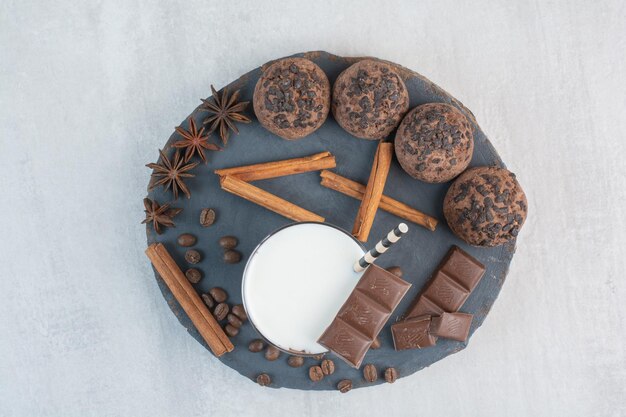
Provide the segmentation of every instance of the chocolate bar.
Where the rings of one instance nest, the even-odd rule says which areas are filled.
[[[406,319],[427,315],[438,316],[445,312],[457,312],[478,284],[485,271],[485,267],[474,258],[454,245],[435,271],[430,282],[414,304],[405,314]]]
[[[371,345],[411,285],[393,274],[373,264],[368,267],[350,295],[337,314],[333,321],[317,341],[322,345],[337,355],[353,367],[358,368]]]
[[[430,333],[429,330],[431,323],[431,316],[424,316],[422,317],[414,318],[392,325],[391,328],[395,351],[398,351],[410,349],[415,349],[427,347],[435,345],[437,338]]]
[[[467,341],[473,317],[473,314],[457,313],[444,313],[437,317],[432,317],[430,327],[429,333],[435,336],[459,341],[463,342]]]

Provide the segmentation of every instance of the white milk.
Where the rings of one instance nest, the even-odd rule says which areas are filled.
[[[319,223],[302,223],[292,225],[280,230],[265,240],[250,257],[245,270],[242,285],[243,298],[246,311],[251,322],[266,339],[283,350],[317,354],[327,352],[325,348],[316,342],[350,294],[362,274],[354,272],[352,264],[364,254],[362,247],[348,234],[331,226]]]

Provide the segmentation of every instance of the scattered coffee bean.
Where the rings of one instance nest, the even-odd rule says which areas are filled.
[[[309,369],[309,377],[313,382],[317,382],[323,379],[324,378],[324,374],[322,368],[319,366],[311,366]]]
[[[265,352],[265,358],[270,361],[273,361],[277,360],[280,355],[280,350],[274,346],[272,345],[268,345]]]
[[[192,250],[187,250],[185,254],[185,260],[189,263],[193,264],[197,264],[201,260],[201,256],[199,252],[196,250],[190,249]]]
[[[240,320],[245,321],[247,320],[247,314],[242,304],[237,304],[232,307],[232,313],[236,315]]]
[[[199,270],[194,268],[189,268],[191,269],[186,270],[185,275],[188,280],[193,284],[197,283],[201,280],[202,276]]]
[[[229,324],[237,328],[240,328],[243,323],[242,322],[237,316],[231,313],[227,315],[227,320]]]
[[[321,362],[320,366],[324,375],[330,375],[334,373],[335,369],[335,365],[333,361],[329,359],[326,359]]]
[[[213,312],[214,316],[215,316],[216,320],[220,321],[225,319],[229,312],[229,308],[228,304],[224,303],[218,303]]]
[[[231,324],[227,324],[224,328],[225,333],[230,337],[232,337],[236,336],[239,332],[239,328],[232,326]]]
[[[184,233],[185,234],[181,234],[178,238],[177,241],[179,245],[185,247],[189,247],[195,245],[197,241],[196,237],[192,234]]]
[[[229,249],[224,252],[223,258],[224,262],[228,263],[229,264],[234,264],[240,262],[240,261],[242,257],[241,253],[235,250]]]
[[[313,355],[313,359],[318,360],[322,360],[325,354],[323,352],[322,354],[318,354],[314,356]]]
[[[257,383],[262,386],[267,386],[271,384],[271,379],[269,375],[264,373],[259,375],[258,375],[256,379]]]
[[[371,345],[370,349],[379,349],[381,347],[381,343],[379,337],[376,337]]]
[[[397,266],[393,266],[389,268],[387,268],[387,271],[395,275],[400,278],[404,277],[403,276],[403,272],[401,268]]]
[[[364,367],[363,372],[364,379],[368,382],[373,382],[377,380],[378,376],[376,368],[373,364],[368,364]]]
[[[300,356],[291,355],[293,356],[289,356],[288,361],[287,361],[289,366],[294,368],[301,367],[304,363],[304,358]]]
[[[211,295],[207,293],[203,293],[202,295],[201,293],[201,297],[204,302],[209,309],[212,309],[216,304],[214,300],[211,296]]]
[[[337,385],[337,389],[342,393],[346,393],[352,389],[352,381],[347,379],[343,379],[345,380],[341,380]]]
[[[234,249],[238,244],[238,240],[236,237],[232,236],[224,236],[220,238],[218,242],[221,247],[225,249]]]
[[[217,287],[213,287],[215,288],[210,289],[209,293],[217,303],[222,303],[226,301],[228,297],[228,295],[224,289]]]
[[[265,346],[265,344],[262,340],[258,339],[256,339],[249,343],[248,350],[255,353],[263,350]]]
[[[385,381],[389,383],[393,383],[397,380],[398,376],[398,373],[396,369],[392,367],[385,369],[384,378],[385,376]]]
[[[215,221],[216,217],[216,214],[214,210],[210,208],[204,208],[201,210],[200,217],[200,224],[204,227],[208,227],[212,225]]]

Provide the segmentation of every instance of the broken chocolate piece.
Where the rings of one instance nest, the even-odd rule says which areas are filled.
[[[449,313],[443,312],[441,316],[432,318],[429,331],[431,335],[443,338],[451,339],[463,342],[467,340],[473,317],[473,314],[457,313]]]
[[[395,351],[423,348],[435,345],[437,338],[429,333],[429,329],[431,324],[431,316],[422,316],[391,325],[391,328]]]

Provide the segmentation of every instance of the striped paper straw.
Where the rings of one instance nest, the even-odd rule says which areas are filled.
[[[379,256],[387,251],[391,245],[397,242],[408,230],[408,226],[404,223],[400,223],[399,225],[387,234],[387,236],[377,243],[375,247],[368,252],[354,264],[354,268],[355,272],[361,272],[376,260]]]

